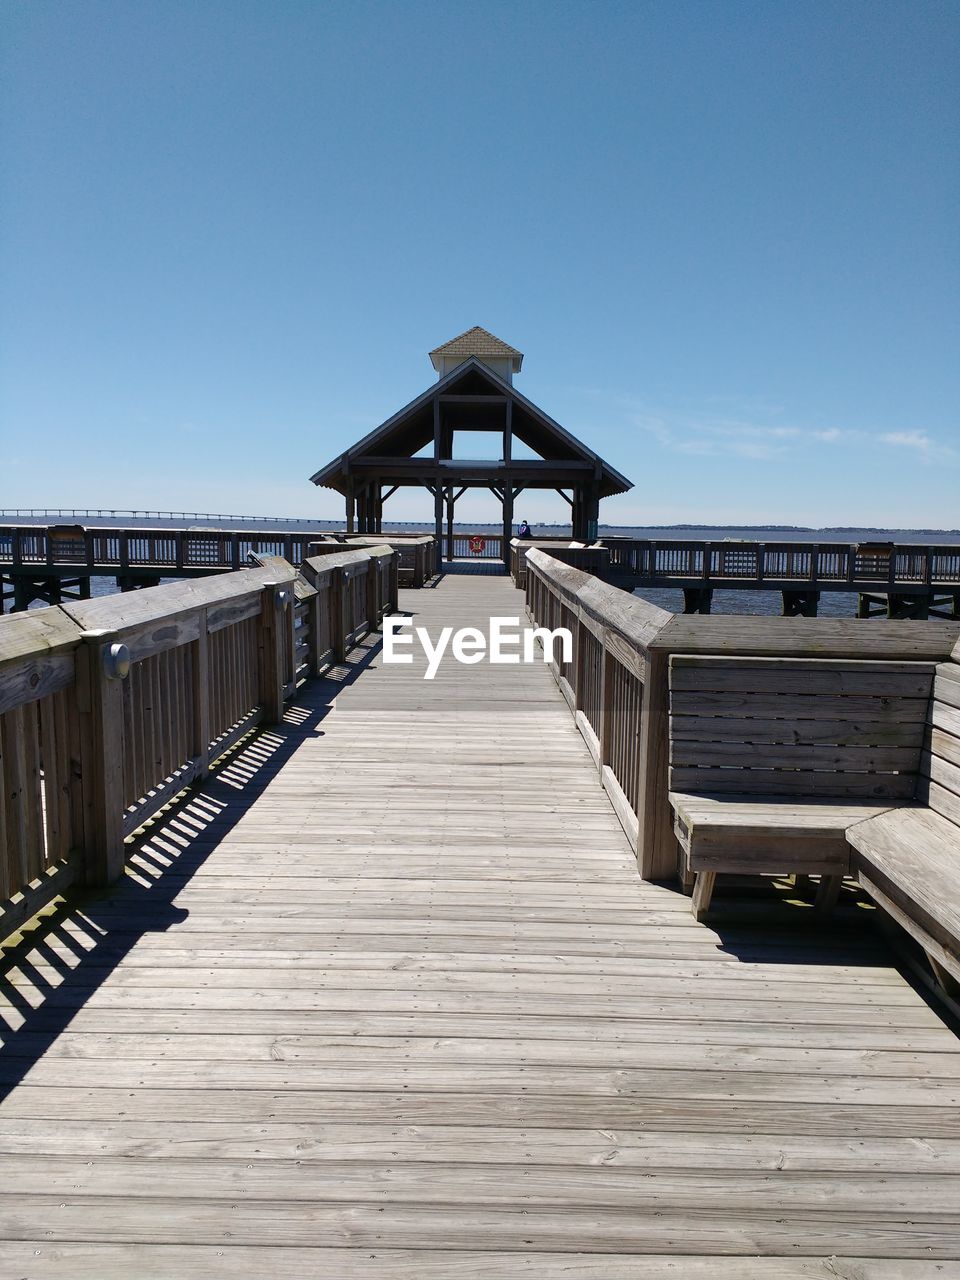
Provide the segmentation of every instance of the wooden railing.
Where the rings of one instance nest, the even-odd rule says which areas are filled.
[[[397,570],[401,585],[419,588],[436,576],[438,569],[439,548],[434,535],[408,534],[332,534],[309,541],[308,555],[325,556],[334,554],[348,547],[365,549],[392,548],[397,554]]]
[[[510,572],[516,586],[523,590],[526,585],[526,554],[533,549],[541,549],[558,561],[574,566],[596,576],[604,577],[608,574],[609,556],[605,548],[596,543],[588,545],[565,539],[525,539],[515,538],[511,542]]]
[[[279,556],[298,567],[315,546],[337,550],[368,546],[396,546],[401,552],[401,564],[412,567],[419,556],[422,577],[428,578],[436,572],[436,539],[431,535],[335,535],[319,531],[292,532],[274,531],[88,528],[64,526],[39,528],[0,526],[0,562],[13,567],[72,567],[122,572],[141,570],[169,570],[169,576],[176,576],[178,570],[195,571],[241,570],[253,557]]]
[[[565,626],[573,635],[573,662],[550,664],[598,768],[600,779],[636,852],[644,879],[670,879],[676,872],[677,848],[667,794],[668,753],[668,666],[670,654],[689,653],[770,658],[800,657],[945,661],[960,637],[960,623],[943,621],[874,623],[859,619],[673,615],[535,547],[526,549],[526,609],[533,624],[553,630]]]
[[[280,555],[296,566],[306,557],[308,543],[321,536],[321,532],[256,531],[204,529],[89,528],[66,526],[54,526],[38,528],[6,526],[0,529],[0,561],[12,566],[75,566],[79,568],[112,570],[123,573],[133,570],[168,569],[174,577],[177,570],[223,570],[244,568],[251,554]]]
[[[277,722],[299,683],[345,657],[351,646],[396,607],[396,554],[386,547],[370,552],[358,550],[306,561],[301,575],[281,557],[264,557],[260,566],[196,582],[178,582],[147,591],[28,611],[0,622],[0,934],[5,935],[75,881],[106,884],[123,873],[124,839],[196,779],[206,777],[211,765],[260,722]]]
[[[453,536],[452,553],[450,546],[450,537],[444,532],[441,541],[441,554],[444,559],[453,558],[484,560],[498,560],[503,558],[503,539],[501,534],[488,532],[461,533],[456,531]]]
[[[863,543],[859,544],[753,541],[638,540],[610,537],[601,540],[609,555],[610,573],[630,576],[650,585],[685,583],[709,586],[798,584],[823,589],[903,589],[910,586],[960,589],[960,546],[898,545],[890,543]]]

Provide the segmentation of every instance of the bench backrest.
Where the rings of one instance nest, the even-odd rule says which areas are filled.
[[[675,655],[670,658],[670,790],[687,792],[797,795],[810,798],[863,797],[911,800],[916,789],[935,667],[929,662],[738,658]]]
[[[916,797],[936,812],[960,827],[960,662],[953,661],[937,665],[930,704]]]

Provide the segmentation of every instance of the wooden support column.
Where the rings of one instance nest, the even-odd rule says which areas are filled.
[[[576,486],[573,491],[572,514],[572,540],[577,541],[585,541],[584,534],[584,503],[582,486]]]
[[[374,525],[373,532],[378,534],[382,532],[383,497],[381,484],[379,478],[375,481],[374,520]]]
[[[598,536],[599,514],[599,462],[597,463],[598,477],[589,487],[585,496],[583,519],[584,523],[584,536],[582,540],[588,543],[594,543]]]
[[[443,530],[443,518],[444,492],[442,484],[438,480],[433,487],[434,499],[435,529],[435,535],[437,544],[438,556],[442,548]]]
[[[347,533],[353,533],[355,522],[355,501],[351,483],[349,491],[345,496],[345,504],[346,512],[345,517]]]
[[[454,545],[455,503],[466,490],[466,485],[455,492],[452,484],[445,489],[447,528],[447,560],[451,562],[454,558]]]
[[[514,514],[514,499],[519,490],[515,490],[509,482],[503,487],[502,504],[502,547],[503,559],[509,568],[510,562],[510,544],[513,536]]]
[[[708,587],[682,587],[684,604],[683,614],[710,614],[712,605],[713,589]]]
[[[820,593],[816,590],[804,590],[782,589],[781,594],[782,600],[781,615],[785,617],[817,617]]]
[[[124,812],[123,765],[124,752],[123,677],[119,675],[117,649],[127,649],[118,643],[116,631],[82,632],[82,643],[76,651],[77,699],[80,722],[80,763],[83,816],[84,877],[89,885],[106,885],[120,878],[124,871],[123,816]]]
[[[450,563],[454,558],[454,523],[455,501],[453,486],[448,486],[445,491],[446,499],[446,517],[447,551],[446,559]]]

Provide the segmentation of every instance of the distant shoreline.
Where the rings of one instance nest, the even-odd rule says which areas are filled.
[[[32,515],[0,511],[0,523],[25,526],[57,524],[82,524],[88,527],[199,528],[230,528],[254,531],[274,530],[295,532],[299,529],[338,530],[343,528],[344,520],[298,517],[238,516],[202,513],[113,511],[95,514],[90,510],[63,510]],[[698,539],[712,534],[741,536],[767,534],[804,535],[804,541],[811,534],[846,541],[851,541],[851,535],[928,537],[960,539],[960,529],[913,528],[872,526],[807,526],[780,524],[703,524],[686,522],[671,524],[623,525],[600,523],[599,536],[640,536],[640,530],[646,535],[695,534]],[[383,521],[383,531],[423,530],[431,533],[434,527],[430,520]],[[501,522],[456,521],[456,532],[476,530],[500,533]],[[533,522],[534,531],[557,531],[557,536],[569,536],[569,524]]]

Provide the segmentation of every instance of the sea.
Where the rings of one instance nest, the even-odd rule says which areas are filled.
[[[599,535],[670,541],[681,540],[853,543],[879,541],[904,544],[960,546],[960,530],[857,528],[803,528],[791,526],[714,526],[702,525],[640,526],[599,525]],[[325,531],[343,528],[342,521],[295,518],[208,516],[190,517],[190,513],[106,513],[102,515],[67,512],[32,516],[0,512],[0,520],[18,524],[81,523],[89,527],[97,526],[166,528],[213,527],[236,528],[252,531]],[[751,590],[716,590],[711,607],[714,614],[769,616],[781,613],[781,597],[779,591]],[[855,593],[824,591],[820,595],[819,616],[855,617],[858,599]],[[645,588],[635,593],[672,612],[682,612],[683,599],[681,590]],[[384,532],[433,532],[432,522],[384,522]],[[455,523],[455,533],[499,534],[501,526],[497,523]],[[562,538],[571,536],[570,525],[533,525],[533,537]],[[90,583],[93,596],[113,594],[118,590],[114,578],[96,578]]]

